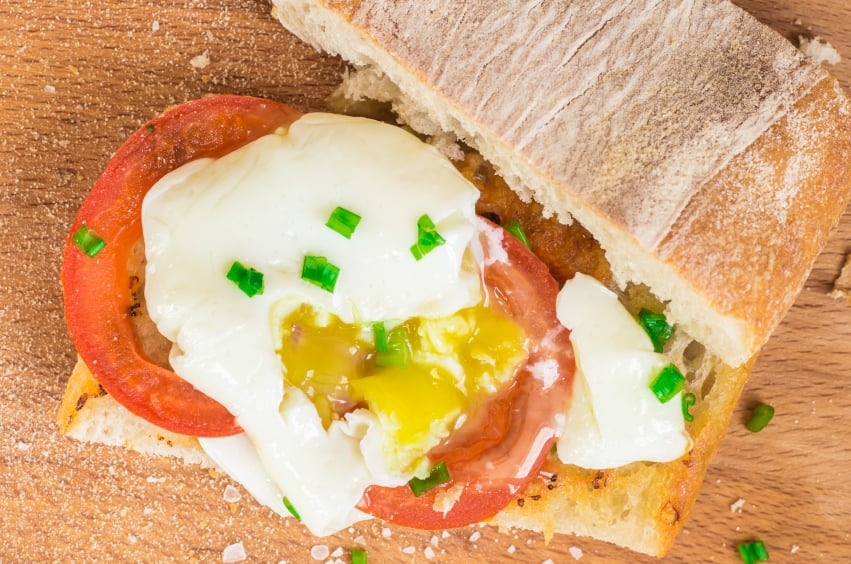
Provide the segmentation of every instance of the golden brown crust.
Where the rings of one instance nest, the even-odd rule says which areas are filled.
[[[851,110],[834,78],[821,81],[782,118],[700,189],[690,201],[659,248],[660,257],[675,268],[678,275],[692,284],[697,292],[711,298],[711,308],[734,318],[749,320],[755,345],[761,346],[791,306],[803,286],[815,259],[847,206],[851,181]]]
[[[838,88],[821,88],[824,102],[831,102],[837,128],[819,127],[820,114],[803,112],[796,104],[827,75],[782,38],[727,1],[644,0],[628,3],[600,0],[583,0],[564,8],[520,2],[500,5],[472,0],[450,9],[440,2],[308,2],[276,0],[278,18],[304,39],[362,66],[376,66],[398,85],[404,106],[420,108],[438,128],[454,132],[495,164],[514,189],[541,202],[546,211],[576,217],[606,247],[617,280],[647,284],[667,303],[670,315],[730,364],[744,363],[764,344],[808,274],[813,253],[849,196],[851,161],[831,160],[837,169],[822,171],[822,148],[842,154],[848,127],[848,101]],[[732,231],[690,248],[685,224],[731,162],[792,109],[800,114],[794,131],[803,150],[795,173],[778,176],[773,191],[743,191],[736,204],[755,213],[746,216],[756,232],[774,233],[783,220],[758,211],[784,205],[792,193],[800,205],[829,213],[798,231],[786,230],[783,238],[753,240],[737,236],[742,216],[719,206],[710,212]],[[784,274],[781,283],[772,282],[747,259],[756,249]],[[730,255],[723,280],[702,266],[707,255]],[[790,243],[807,249],[786,264],[779,260]],[[498,49],[481,37],[499,37]],[[815,193],[798,190],[806,185],[819,185]],[[756,286],[749,283],[753,274],[765,276]],[[683,241],[674,251],[670,243]]]

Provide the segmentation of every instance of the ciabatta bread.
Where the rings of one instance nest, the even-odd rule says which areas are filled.
[[[568,221],[575,218],[593,233],[607,252],[618,281],[644,283],[667,304],[668,316],[730,365],[740,365],[756,353],[794,301],[831,229],[848,203],[850,144],[848,102],[837,83],[783,38],[726,0],[671,0],[544,2],[469,0],[457,6],[434,0],[378,1],[274,0],[276,15],[286,27],[313,46],[386,76],[398,89],[397,106],[408,111],[410,125],[425,133],[450,132],[492,161],[514,190],[543,204],[546,211]]]
[[[657,556],[665,553],[682,527],[758,351],[795,298],[831,228],[847,204],[851,187],[851,129],[848,103],[835,81],[800,55],[791,45],[728,2],[710,0],[546,3],[468,1],[459,6],[429,0],[321,2],[274,0],[277,17],[305,41],[352,62],[363,72],[346,84],[350,97],[368,95],[391,103],[408,125],[445,142],[457,139],[483,153],[522,197],[540,202],[544,213],[588,228],[603,246],[629,309],[660,300],[679,327],[665,353],[688,375],[688,389],[698,397],[688,429],[695,446],[684,458],[665,464],[636,463],[617,469],[584,469],[548,460],[543,477],[491,521],[499,526],[593,536]],[[69,435],[209,464],[194,439],[169,434],[133,416],[101,391],[87,368],[78,363],[57,420]]]

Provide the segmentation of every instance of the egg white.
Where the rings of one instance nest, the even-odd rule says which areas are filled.
[[[142,215],[147,260],[145,293],[150,313],[160,332],[174,343],[169,360],[176,373],[229,409],[245,432],[245,438],[202,441],[216,462],[258,491],[260,499],[282,514],[285,494],[313,534],[330,534],[363,517],[354,507],[368,485],[403,485],[411,476],[391,472],[380,453],[384,432],[374,414],[360,408],[324,429],[315,407],[300,389],[284,385],[283,366],[275,353],[279,303],[305,302],[353,323],[449,315],[482,300],[479,274],[463,259],[476,234],[474,205],[479,193],[441,154],[403,130],[374,121],[326,114],[307,114],[285,131],[265,136],[221,158],[193,161],[161,179],[145,197]],[[341,269],[333,294],[300,279],[304,255],[323,256]],[[446,242],[417,262],[409,249],[417,241],[417,219],[427,213]],[[225,276],[234,260],[264,273],[264,292],[250,298]],[[324,225],[337,205],[361,215],[361,221],[350,240]],[[247,440],[257,457],[245,456]]]

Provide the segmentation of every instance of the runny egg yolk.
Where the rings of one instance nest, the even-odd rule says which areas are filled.
[[[405,361],[382,366],[377,352],[372,325],[346,324],[332,314],[301,304],[285,316],[281,323],[281,347],[277,352],[283,365],[286,384],[300,388],[314,404],[325,426],[355,409],[365,407],[377,416],[386,436],[381,450],[388,467],[396,471],[422,474],[429,467],[426,453],[446,439],[454,428],[462,423],[471,406],[486,401],[511,381],[517,368],[528,357],[523,330],[502,313],[482,305],[463,309],[450,316],[435,319],[413,318],[386,330],[408,349]]]

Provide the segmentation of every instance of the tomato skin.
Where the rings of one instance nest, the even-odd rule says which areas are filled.
[[[515,238],[502,229],[502,248],[508,256],[507,262],[489,259],[488,236],[480,235],[484,253],[483,280],[491,303],[508,315],[524,329],[530,346],[530,355],[525,365],[520,367],[510,388],[483,408],[471,428],[462,427],[459,434],[428,454],[432,462],[445,461],[452,481],[416,497],[407,485],[393,488],[373,486],[367,489],[358,507],[362,511],[399,525],[422,529],[444,529],[464,526],[490,518],[514,500],[538,473],[555,439],[559,423],[557,416],[564,413],[570,401],[575,364],[568,330],[561,325],[556,316],[555,305],[558,289],[546,266]],[[464,486],[460,496],[446,513],[433,509],[435,502],[458,484]],[[554,360],[558,367],[557,376],[550,382],[535,373],[536,364]],[[501,229],[484,220],[480,220],[492,229]]]
[[[169,431],[199,437],[229,436],[241,431],[234,418],[223,406],[197,390],[174,373],[151,362],[142,351],[131,320],[131,283],[127,268],[129,252],[142,235],[140,214],[143,198],[152,185],[164,175],[191,160],[208,157],[218,157],[281,127],[287,127],[301,115],[297,110],[271,101],[242,96],[218,96],[186,103],[160,115],[134,133],[117,151],[79,210],[66,243],[62,274],[66,319],[78,353],[106,391],[133,413]],[[88,257],[71,241],[71,237],[83,223],[106,240],[106,246],[94,257]]]

